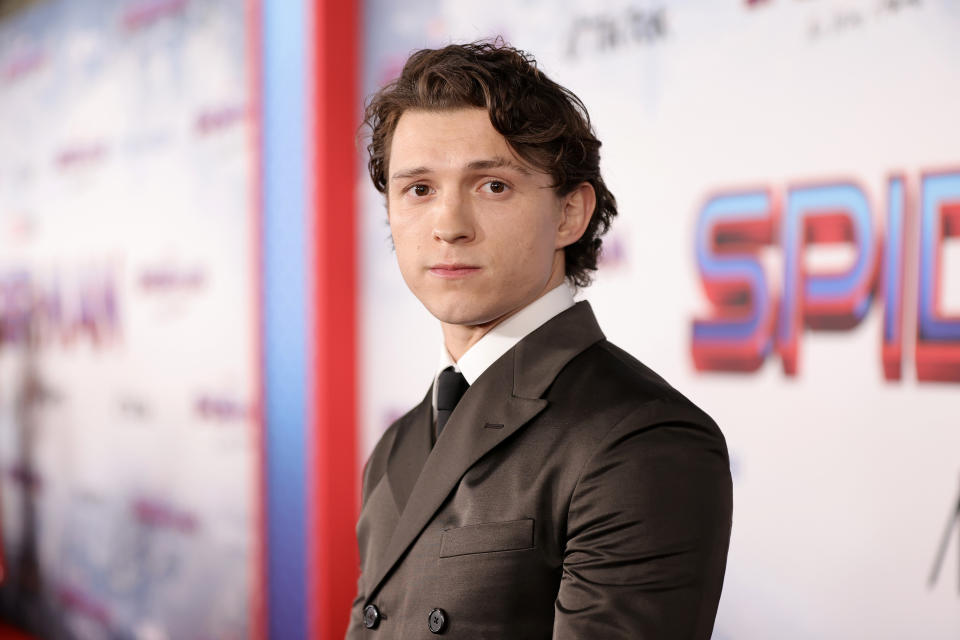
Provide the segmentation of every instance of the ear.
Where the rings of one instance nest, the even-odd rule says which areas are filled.
[[[561,199],[561,216],[556,237],[556,248],[559,249],[577,242],[585,232],[595,211],[596,205],[596,195],[593,186],[587,182],[583,182],[572,191]]]

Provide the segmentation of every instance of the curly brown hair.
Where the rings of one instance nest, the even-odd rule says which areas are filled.
[[[499,38],[494,41],[484,41],[416,51],[408,59],[399,77],[374,94],[366,104],[363,124],[370,129],[368,170],[374,186],[386,195],[389,152],[393,134],[402,113],[407,109],[446,110],[467,107],[486,108],[492,124],[518,156],[551,176],[556,194],[562,198],[584,182],[591,184],[596,194],[596,206],[587,229],[579,240],[565,248],[565,272],[568,279],[579,288],[589,285],[602,245],[601,237],[608,229],[617,211],[616,201],[601,177],[599,165],[601,143],[593,131],[587,110],[579,98],[569,90],[554,82],[537,68],[535,59],[529,54],[505,44]]]

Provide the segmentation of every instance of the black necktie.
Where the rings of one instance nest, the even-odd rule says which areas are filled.
[[[437,414],[436,433],[438,438],[441,431],[461,398],[469,386],[463,375],[451,367],[447,367],[439,374],[437,384]]]

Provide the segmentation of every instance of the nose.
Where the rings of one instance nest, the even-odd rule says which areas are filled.
[[[433,236],[435,240],[447,243],[460,243],[469,242],[474,239],[475,234],[473,217],[468,205],[458,192],[448,192],[438,201],[434,217]]]

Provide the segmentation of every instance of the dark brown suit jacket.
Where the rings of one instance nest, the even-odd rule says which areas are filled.
[[[581,302],[545,323],[491,365],[466,392],[433,448],[431,395],[388,428],[374,450],[364,470],[362,510],[357,527],[362,573],[347,635],[349,640],[434,638],[427,619],[433,609],[444,610],[444,635],[451,638],[664,639],[709,639],[721,591],[731,525],[732,493],[727,450],[722,434],[712,419],[640,362],[605,340],[588,303]],[[375,629],[364,628],[363,609],[373,603],[382,615]]]

